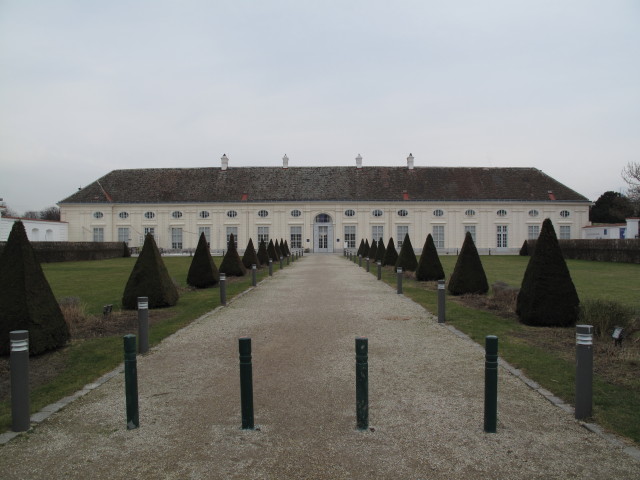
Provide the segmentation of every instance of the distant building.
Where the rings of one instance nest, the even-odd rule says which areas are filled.
[[[45,241],[68,241],[68,225],[66,222],[43,220],[31,219],[15,217],[2,217],[0,220],[0,242],[7,241],[14,223],[19,220],[24,224],[28,239],[32,242]]]
[[[583,227],[583,233],[582,238],[587,239],[630,239],[639,238],[639,228],[640,218],[627,218],[626,223],[612,224],[597,224]]]
[[[115,170],[60,202],[61,219],[69,222],[69,241],[123,241],[133,247],[142,245],[144,234],[153,233],[160,248],[178,250],[195,248],[200,234],[204,233],[213,251],[225,249],[229,235],[234,234],[241,250],[251,237],[256,245],[261,240],[286,238],[291,248],[305,248],[315,252],[341,252],[345,247],[356,248],[362,238],[387,240],[392,236],[398,246],[408,232],[415,248],[420,248],[428,234],[432,234],[438,250],[454,252],[461,246],[466,232],[470,232],[481,252],[516,253],[525,240],[537,238],[543,220],[550,217],[560,238],[580,238],[583,226],[588,225],[589,200],[535,168],[494,168],[414,167],[412,155],[408,157],[406,167],[363,167],[360,155],[353,167],[289,167],[286,155],[281,167],[251,167],[229,168],[226,154],[219,168],[175,168]]]

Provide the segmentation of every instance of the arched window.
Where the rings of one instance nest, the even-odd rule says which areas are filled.
[[[325,213],[321,214],[318,214],[315,218],[315,223],[331,223],[332,221],[331,217],[327,214],[323,214]]]

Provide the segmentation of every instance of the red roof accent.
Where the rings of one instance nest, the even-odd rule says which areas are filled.
[[[409,193],[405,191],[403,193],[402,191],[403,199],[404,201],[409,200]]]
[[[556,199],[555,195],[554,195],[553,191],[548,191],[549,200],[555,201]]]
[[[247,201],[248,199],[248,195],[247,193],[243,193],[241,199],[241,201]]]

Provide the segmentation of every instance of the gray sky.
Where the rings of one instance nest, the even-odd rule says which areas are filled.
[[[640,0],[580,0],[340,1],[84,0],[0,0],[0,197],[17,212],[47,208],[115,168],[219,166],[223,152],[230,158],[230,166],[279,166],[285,152],[292,166],[323,165],[353,165],[359,152],[367,165],[403,166],[410,151],[417,166],[505,166],[538,168],[592,200],[607,190],[625,190],[620,171],[630,161],[640,161]]]

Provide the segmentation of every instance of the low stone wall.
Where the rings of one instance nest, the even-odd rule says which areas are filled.
[[[566,259],[572,259],[640,264],[640,239],[578,239],[574,240],[559,240],[558,242],[563,254]],[[528,254],[532,255],[535,249],[536,240],[527,240]]]
[[[123,242],[30,242],[33,248],[39,261],[43,263],[75,261],[98,260],[128,256],[128,250]],[[0,242],[0,254],[1,254],[7,242]]]

